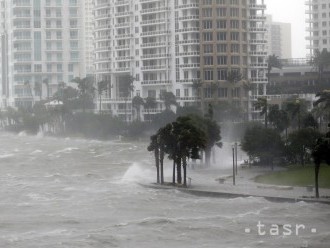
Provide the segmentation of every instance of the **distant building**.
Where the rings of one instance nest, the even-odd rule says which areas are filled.
[[[307,8],[306,12],[307,16],[307,33],[308,33],[306,38],[308,42],[307,48],[309,52],[309,56],[313,55],[315,50],[321,51],[324,49],[330,50],[330,0],[307,0],[306,3]]]
[[[267,18],[268,41],[268,54],[271,55],[275,54],[277,56],[282,59],[288,58],[286,59],[292,58],[292,44],[291,25],[290,23],[276,22],[273,21],[271,15],[268,15]]]
[[[266,61],[267,51],[265,5],[263,0],[162,0],[148,1],[144,0],[95,0],[95,72],[97,81],[105,80],[109,82],[109,88],[103,98],[102,109],[106,109],[130,122],[135,118],[132,111],[131,101],[133,96],[139,96],[143,98],[152,97],[156,99],[157,104],[154,108],[142,113],[142,119],[156,113],[160,113],[164,108],[164,104],[161,98],[163,92],[168,91],[174,93],[180,106],[188,106],[201,102],[200,98],[210,102],[229,101],[240,106],[248,113],[253,109],[250,103],[246,88],[242,83],[228,83],[228,72],[236,72],[241,74],[246,82],[251,82],[253,96],[266,95],[266,86],[267,82],[266,73],[267,65]],[[125,89],[125,81],[130,74],[135,78],[133,91],[128,98]],[[250,112],[249,118],[254,118]]]
[[[51,96],[58,91],[62,82],[66,83],[70,81],[75,77],[86,77],[83,22],[84,10],[81,6],[83,6],[83,0],[72,0],[68,1],[60,0],[11,0],[13,1],[2,0],[0,9],[1,13],[0,19],[1,27],[0,33],[1,37],[0,59],[2,63],[0,64],[1,80],[1,107],[10,106],[18,107],[21,106],[32,106],[34,102]]]

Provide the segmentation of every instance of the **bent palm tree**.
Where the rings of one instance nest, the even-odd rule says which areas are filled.
[[[102,80],[97,83],[97,89],[99,97],[99,112],[101,115],[102,111],[102,97],[103,93],[107,91],[108,83],[107,81]]]
[[[134,109],[135,107],[137,114],[137,120],[140,121],[141,113],[140,114],[141,110],[141,106],[145,105],[144,104],[144,102],[143,98],[142,98],[139,96],[135,96],[132,100],[132,105]]]
[[[177,103],[175,95],[171,92],[164,92],[161,96],[161,97],[164,102],[166,110],[170,110],[170,107],[173,105],[177,106]]]
[[[150,109],[155,108],[157,106],[157,102],[156,102],[155,98],[151,97],[148,97],[145,99],[144,108],[147,109],[147,113],[149,121],[150,122],[151,122],[150,113]]]

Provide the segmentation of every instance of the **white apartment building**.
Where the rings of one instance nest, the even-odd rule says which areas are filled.
[[[307,48],[311,57],[316,49],[317,50],[321,51],[324,49],[330,50],[330,0],[307,0],[306,2],[307,8],[306,12],[307,16],[307,29],[306,29],[308,33],[307,38],[308,43]]]
[[[239,71],[243,74],[245,81],[249,81],[252,85],[254,96],[265,95],[267,82],[266,73],[266,57],[267,53],[265,5],[263,0],[116,0],[95,0],[94,16],[95,20],[95,70],[97,82],[105,80],[109,83],[108,91],[104,93],[102,109],[110,109],[113,114],[125,118],[129,122],[136,117],[132,110],[131,101],[133,96],[150,97],[156,99],[157,104],[153,109],[143,110],[142,119],[148,118],[149,114],[160,113],[164,108],[164,104],[161,98],[163,92],[168,91],[173,92],[181,106],[196,104],[199,98],[194,84],[198,82],[202,83],[202,94],[211,101],[210,93],[211,81],[219,85],[226,84],[227,72],[233,70]],[[241,97],[237,89],[233,98],[248,109],[252,110],[248,95]],[[127,86],[128,76],[134,77],[134,92],[127,93]],[[231,89],[226,89],[227,94],[223,95],[221,100],[233,99]],[[217,62],[220,54],[223,58],[221,64]],[[217,47],[222,47],[222,51],[217,51]],[[222,22],[227,27],[219,26]],[[204,52],[205,45],[209,50]],[[221,98],[214,94],[213,98]],[[203,62],[209,60],[209,65]]]
[[[37,100],[51,97],[54,93],[58,91],[61,82],[68,83],[75,77],[85,77],[86,74],[85,65],[83,21],[83,17],[82,0],[6,0],[1,2],[1,22],[2,24],[1,33],[2,40],[1,45],[1,60],[6,63],[1,63],[2,106],[30,106]]]
[[[272,20],[272,16],[271,15],[267,15],[267,20],[268,42],[268,54],[271,55],[275,55],[279,57],[281,59],[288,59],[292,58],[292,44],[291,27],[291,23],[275,22]]]

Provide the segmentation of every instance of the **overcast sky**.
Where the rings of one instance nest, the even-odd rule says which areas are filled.
[[[306,55],[306,46],[307,44],[305,40],[306,35],[305,30],[306,25],[305,22],[306,17],[305,14],[305,0],[265,0],[267,5],[267,14],[271,14],[273,17],[273,21],[283,22],[287,22],[292,24],[291,29],[292,27],[292,54],[293,58],[304,58]]]

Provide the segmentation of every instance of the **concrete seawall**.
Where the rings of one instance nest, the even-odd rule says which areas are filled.
[[[185,188],[166,185],[152,184],[147,184],[139,183],[139,185],[143,187],[164,190],[177,190],[181,192],[202,197],[211,197],[229,199],[244,197],[260,197],[272,202],[283,203],[287,202],[288,203],[294,203],[303,201],[309,203],[317,203],[326,204],[330,205],[330,199],[328,200],[323,199],[303,198],[299,197],[297,198],[287,197],[273,196],[261,194],[255,195],[257,194],[248,194],[229,192],[213,191],[203,190],[191,188]]]

